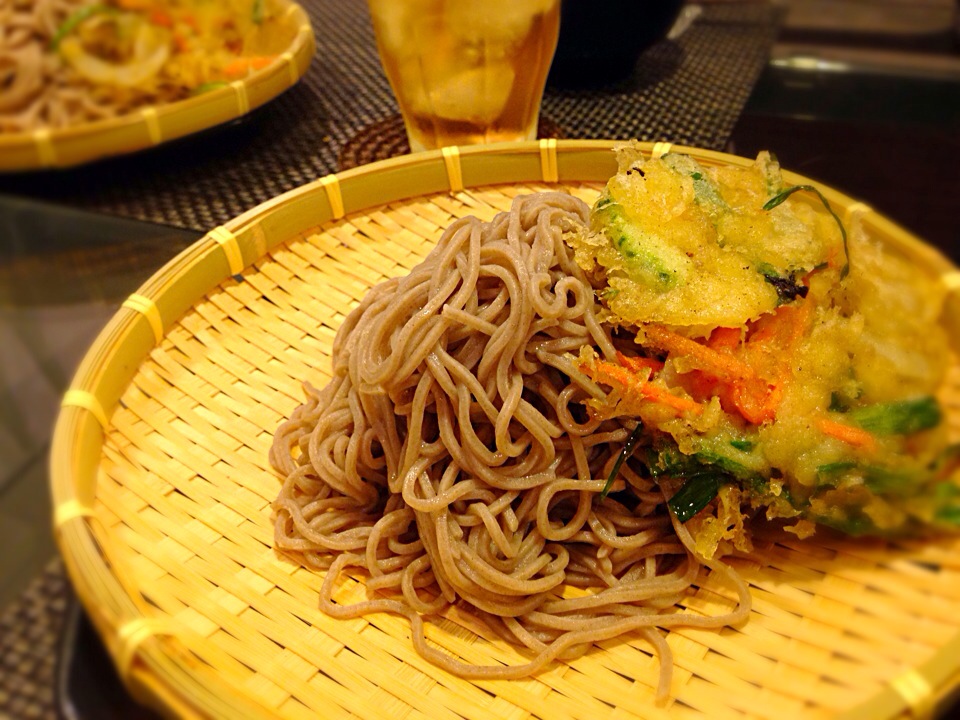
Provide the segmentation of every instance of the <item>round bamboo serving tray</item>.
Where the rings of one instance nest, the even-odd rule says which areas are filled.
[[[31,132],[0,134],[0,173],[70,167],[111,156],[127,154],[205,130],[241,117],[276,97],[298,82],[306,72],[316,51],[315,40],[309,18],[303,8],[290,0],[278,0],[283,10],[278,22],[278,44],[283,46],[271,64],[225,86],[176,102],[150,106],[117,117],[55,129],[42,128]]]
[[[666,637],[676,659],[670,701],[659,707],[653,700],[659,664],[646,643],[630,637],[602,643],[582,657],[521,681],[464,681],[428,664],[413,651],[405,619],[384,614],[346,621],[330,619],[316,608],[322,574],[301,567],[272,549],[271,507],[281,483],[266,461],[274,431],[302,400],[302,380],[321,386],[329,376],[331,345],[338,325],[374,283],[407,272],[425,256],[447,224],[466,213],[489,219],[520,193],[561,187],[591,202],[616,167],[611,141],[545,141],[421,152],[328,176],[270,201],[215,229],[168,264],[126,301],[88,353],[64,398],[51,452],[56,533],[71,579],[128,688],[140,700],[173,716],[324,718],[746,718],[885,718],[929,716],[960,681],[960,538],[895,542],[845,539],[823,532],[806,542],[777,536],[759,540],[753,557],[732,562],[751,586],[754,612],[744,626],[717,631],[677,628]],[[863,204],[820,186],[843,220],[859,219],[870,234],[925,269],[933,281],[960,288],[960,273],[942,256]],[[480,638],[448,619],[429,628],[431,642],[473,663],[521,662],[510,646]],[[691,610],[716,613],[728,603],[729,591],[718,578],[707,577],[686,602]],[[953,435],[960,435],[960,371],[954,371],[945,394]],[[749,164],[745,158],[678,147],[706,164]],[[362,580],[348,578],[336,597],[345,603],[364,598]],[[951,291],[945,320],[957,334],[958,294]],[[670,146],[659,142],[644,151],[662,155]],[[811,182],[788,173],[789,183]]]

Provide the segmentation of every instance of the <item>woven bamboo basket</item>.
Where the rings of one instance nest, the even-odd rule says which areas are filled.
[[[277,31],[278,44],[285,45],[271,64],[225,86],[176,102],[147,107],[117,117],[56,129],[43,128],[30,132],[0,134],[0,172],[10,172],[69,167],[112,156],[132,153],[211,128],[241,117],[276,97],[298,82],[306,72],[316,51],[315,40],[309,18],[303,8],[290,0],[279,0],[283,10]]]
[[[753,616],[741,627],[714,631],[674,628],[667,638],[676,659],[670,701],[658,707],[653,700],[659,665],[646,644],[629,637],[600,644],[581,658],[522,681],[464,681],[428,664],[413,651],[404,619],[382,614],[349,621],[332,620],[316,608],[321,577],[273,551],[270,506],[281,483],[266,461],[273,432],[302,399],[301,381],[326,382],[335,330],[370,286],[387,277],[406,273],[423,257],[452,218],[470,213],[489,219],[519,193],[561,187],[591,202],[616,166],[610,141],[541,141],[418,153],[329,176],[265,203],[212,232],[168,264],[126,301],[88,353],[63,401],[51,454],[56,533],[71,579],[128,688],[139,700],[172,716],[324,718],[774,718],[886,718],[930,716],[960,680],[960,537],[891,543],[818,534],[813,540],[762,539],[753,558],[735,563],[753,591]],[[866,206],[830,189],[821,188],[847,223],[857,215],[869,233],[926,270],[932,280],[957,288],[960,275],[945,258]],[[427,633],[432,642],[465,660],[482,664],[522,661],[520,654],[444,619]],[[688,600],[689,609],[713,614],[722,605],[723,583],[708,577]],[[946,395],[954,436],[960,428],[960,372],[953,372]],[[680,147],[705,164],[748,164],[744,158]],[[348,579],[337,598],[347,602],[364,598],[362,579]],[[954,337],[960,310],[952,293],[947,314]],[[670,146],[659,142],[644,149],[660,155]],[[788,173],[790,184],[810,181]]]

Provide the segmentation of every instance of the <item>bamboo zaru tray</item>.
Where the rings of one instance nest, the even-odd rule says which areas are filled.
[[[143,150],[235,120],[275,98],[299,81],[306,72],[316,51],[315,38],[305,9],[290,0],[279,0],[282,12],[278,19],[273,41],[277,48],[276,60],[247,77],[192,97],[174,102],[148,106],[116,117],[54,129],[41,128],[31,132],[0,133],[0,172],[8,172],[70,167],[104,158]]]
[[[652,702],[659,664],[646,643],[632,636],[602,643],[582,657],[521,681],[463,681],[432,666],[414,653],[405,619],[383,614],[350,621],[329,619],[316,608],[322,576],[273,551],[271,507],[281,483],[266,461],[273,432],[302,400],[301,381],[326,382],[335,330],[368,289],[385,277],[405,274],[423,257],[453,218],[470,213],[488,220],[518,193],[561,187],[591,202],[616,167],[610,141],[544,141],[435,151],[394,159],[329,176],[279,197],[214,230],[176,258],[128,299],[91,348],[64,399],[52,450],[54,522],[71,579],[126,684],[137,698],[172,715],[227,717],[567,718],[924,717],[946,702],[960,669],[960,537],[894,543],[846,539],[820,532],[808,542],[776,536],[759,542],[752,557],[730,561],[750,584],[754,611],[744,626],[717,631],[676,628],[667,637],[676,660],[670,699],[663,707]],[[821,188],[840,214],[929,272],[931,280],[957,287],[958,273],[943,257],[873,211],[834,190]],[[427,629],[431,642],[473,663],[521,662],[521,654],[444,619]],[[718,578],[707,577],[685,602],[690,610],[713,614],[728,606],[729,591]],[[955,436],[960,428],[960,374],[954,372],[945,396]],[[751,161],[713,152],[677,147],[710,165]],[[346,579],[337,601],[354,602],[365,597],[362,579]],[[950,295],[946,319],[956,337],[957,297]],[[644,145],[646,153],[663,154],[669,145]],[[810,181],[788,173],[789,183]]]

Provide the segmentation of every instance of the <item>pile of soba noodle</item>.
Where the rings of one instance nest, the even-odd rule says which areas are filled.
[[[257,68],[271,59],[270,55],[254,53],[276,53],[279,46],[275,3],[258,0],[219,0],[211,4],[187,0],[0,0],[0,132],[26,132],[44,128],[53,129],[115,117],[143,107],[183,100],[206,85],[237,79],[250,69],[242,62],[250,59]]]
[[[0,0],[0,132],[13,132],[34,129],[44,123],[59,125],[68,113],[75,110],[89,116],[102,116],[100,105],[83,91],[64,88],[58,92],[57,70],[63,65],[58,58],[46,51],[50,42],[65,19],[80,4],[71,0]]]
[[[661,658],[660,697],[670,689],[670,650],[658,629],[679,625],[717,627],[743,620],[750,610],[747,585],[723,564],[697,557],[688,532],[666,512],[661,489],[623,464],[615,496],[598,497],[633,426],[627,421],[590,419],[585,403],[606,393],[579,370],[574,356],[583,345],[614,359],[614,338],[598,321],[594,292],[561,236],[588,219],[588,206],[561,192],[518,197],[510,210],[486,224],[470,217],[453,222],[428,257],[406,277],[386,281],[372,289],[339,330],[333,350],[333,380],[320,392],[307,386],[308,399],[277,432],[270,460],[286,477],[275,505],[277,547],[326,572],[321,592],[321,610],[340,619],[383,610],[408,617],[419,654],[465,678],[519,678],[536,672],[553,661],[582,655],[595,642],[634,632],[650,642]],[[423,618],[442,615],[452,606],[527,653],[530,662],[513,666],[473,666],[425,643]],[[715,618],[680,611],[679,606],[705,565],[736,587],[736,608]],[[346,607],[332,600],[339,575],[349,567],[362,570],[370,600]]]

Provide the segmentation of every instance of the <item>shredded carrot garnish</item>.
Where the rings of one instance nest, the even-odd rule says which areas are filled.
[[[680,412],[692,412],[696,414],[702,413],[703,409],[701,405],[693,400],[675,395],[665,388],[649,383],[644,375],[637,374],[630,368],[605,361],[598,361],[591,366],[584,363],[581,368],[595,380],[618,388],[627,397],[640,397]],[[641,369],[648,371],[647,367]]]
[[[266,67],[274,61],[275,56],[251,56],[238,58],[227,64],[224,68],[224,74],[229,77],[240,77],[252,71],[258,70]]]
[[[151,24],[167,28],[171,28],[173,24],[173,21],[170,15],[163,10],[155,9],[150,13],[149,20]]]
[[[657,325],[650,325],[645,328],[646,338],[651,344],[672,354],[692,358],[701,369],[722,380],[733,382],[746,378],[752,378],[755,374],[750,366],[728,353],[723,353]]]
[[[738,328],[719,327],[714,329],[709,338],[707,343],[709,347],[715,350],[731,350],[735,348],[740,344],[741,338],[741,330]]]
[[[581,369],[588,373],[593,379],[602,381],[610,385],[615,385],[624,390],[634,386],[637,382],[637,376],[632,373],[629,369],[606,361],[598,361],[592,365],[582,365]]]
[[[866,430],[850,425],[838,422],[828,418],[819,418],[816,423],[819,430],[824,434],[842,441],[853,446],[862,448],[868,451],[874,451],[877,447],[877,442],[875,436]]]
[[[644,331],[650,344],[669,353],[675,359],[685,357],[696,369],[688,373],[692,395],[701,399],[716,395],[727,412],[737,412],[750,423],[757,424],[773,421],[792,372],[791,358],[807,330],[812,312],[812,303],[805,301],[782,306],[751,324],[745,340],[739,328],[715,328],[705,343],[682,336],[658,325],[647,326]]]
[[[690,399],[675,395],[664,388],[648,383],[642,383],[639,388],[640,393],[647,399],[668,407],[670,407],[680,412],[692,412],[695,414],[701,414],[704,408],[698,403]]]
[[[649,358],[634,356],[627,356],[617,350],[617,358],[621,365],[639,373],[645,369],[649,369],[653,373],[661,371],[664,366],[663,362],[653,358]]]
[[[737,406],[743,416],[750,422],[758,425],[775,420],[777,411],[783,396],[783,383],[757,381],[746,387],[742,386],[737,388]]]
[[[776,346],[777,350],[788,354],[793,351],[806,330],[810,315],[810,303],[805,301],[797,304],[780,306],[774,313],[766,315],[756,322],[753,332],[750,335],[748,344],[764,344]]]
[[[714,329],[706,341],[697,341],[655,324],[645,326],[644,331],[647,345],[665,352],[674,360],[684,359],[688,364],[683,385],[694,399],[682,397],[659,385],[649,383],[649,378],[663,369],[663,363],[654,359],[628,356],[617,352],[618,364],[600,361],[585,369],[595,380],[615,386],[623,392],[625,398],[642,398],[682,412],[702,413],[704,401],[716,395],[727,412],[737,412],[747,421],[757,425],[774,421],[793,370],[791,361],[808,328],[812,314],[812,301],[803,301],[780,307],[750,324],[746,333],[739,328],[722,327]],[[868,442],[853,429],[845,437],[848,442]]]

